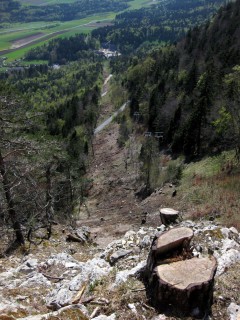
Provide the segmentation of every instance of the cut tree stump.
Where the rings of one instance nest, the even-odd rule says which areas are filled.
[[[193,232],[192,229],[185,227],[177,227],[163,233],[158,237],[156,237],[153,241],[147,261],[146,274],[147,277],[151,277],[153,271],[156,266],[165,263],[166,259],[172,259],[176,258],[180,256],[180,260],[192,257],[190,250],[190,242],[193,236]]]
[[[189,260],[175,262],[158,266],[154,270],[151,281],[148,285],[147,290],[147,294],[152,305],[161,312],[169,312],[185,316],[190,316],[198,318],[203,317],[205,313],[208,313],[212,304],[213,296],[213,291],[214,277],[217,265],[215,259],[203,258],[193,258]]]
[[[160,211],[160,217],[161,221],[164,225],[168,225],[172,223],[176,222],[176,221],[179,216],[179,211],[177,211],[171,208],[162,208],[158,211]]]

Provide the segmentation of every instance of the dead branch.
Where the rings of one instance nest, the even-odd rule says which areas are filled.
[[[90,319],[94,318],[96,316],[100,309],[100,307],[96,307],[90,316]]]
[[[77,304],[79,302],[85,291],[87,286],[87,284],[85,284],[79,291],[76,296],[72,299],[71,303],[73,304]]]
[[[57,277],[45,274],[46,273],[42,273],[43,276],[49,279],[61,281],[62,280],[64,280],[64,277]]]

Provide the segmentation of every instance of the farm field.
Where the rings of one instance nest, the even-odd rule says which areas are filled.
[[[65,3],[72,3],[76,1],[77,0],[19,0],[20,3],[26,5],[31,5],[38,6],[54,4]]]
[[[37,22],[9,24],[5,24],[4,28],[0,29],[0,56],[6,56],[9,62],[16,59],[20,59],[30,49],[39,45],[41,45],[50,39],[57,37],[70,36],[74,35],[77,33],[87,33],[96,28],[110,24],[115,17],[117,13],[110,12],[89,16],[83,19],[61,22],[57,21],[49,22]],[[20,3],[28,5],[44,5],[56,3],[67,3],[76,1],[74,0],[21,0]],[[130,6],[127,10],[140,8],[149,4],[149,2],[145,0],[134,0],[129,3]]]

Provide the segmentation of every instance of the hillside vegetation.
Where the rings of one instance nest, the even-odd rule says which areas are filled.
[[[101,42],[109,42],[119,48],[122,53],[126,53],[128,54],[137,48],[145,42],[151,42],[155,41],[159,43],[170,42],[172,43],[182,38],[185,34],[187,30],[195,25],[200,25],[211,17],[224,2],[221,0],[212,0],[207,3],[201,0],[195,1],[184,0],[180,2],[175,0],[166,0],[157,2],[148,7],[124,12],[117,15],[113,26],[109,26],[96,29],[92,32],[93,36],[99,38]]]
[[[240,1],[236,1],[221,9],[213,21],[201,27],[194,27],[181,42],[174,46],[168,46],[154,50],[144,58],[134,57],[134,63],[128,69],[125,79],[131,101],[130,107],[132,116],[135,112],[140,112],[142,121],[150,132],[163,132],[164,138],[164,146],[169,148],[175,154],[183,153],[189,160],[207,153],[212,153],[227,149],[235,148],[239,155],[239,133],[240,123],[239,110],[240,88],[240,71],[239,62],[240,52],[239,31]]]
[[[105,0],[101,1],[97,0],[92,1],[80,0],[75,2],[54,4],[50,4],[42,6],[22,6],[19,1],[10,0],[3,0],[0,5],[1,7],[0,22],[17,22],[46,21],[67,21],[75,19],[80,19],[85,17],[89,15],[105,12],[117,12],[126,9],[128,6],[127,1],[114,1]]]

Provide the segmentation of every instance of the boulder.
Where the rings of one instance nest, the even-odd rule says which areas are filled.
[[[112,287],[118,286],[127,281],[129,277],[137,277],[139,273],[140,275],[142,271],[146,266],[146,264],[145,260],[140,262],[135,267],[129,270],[124,270],[120,271],[116,274],[116,278],[114,284],[113,283]]]
[[[168,225],[172,223],[176,222],[176,221],[179,216],[179,211],[177,211],[171,208],[161,208],[160,211],[160,217],[162,224],[167,225]]]
[[[120,259],[123,258],[133,252],[131,251],[133,250],[126,250],[123,249],[119,250],[115,252],[111,255],[109,261],[110,259],[110,264],[113,265]]]
[[[217,266],[216,260],[207,258],[192,258],[192,259],[160,265],[155,268],[150,282],[147,287],[147,295],[152,305],[161,312],[165,312],[171,310],[171,312],[177,311],[178,314],[200,318],[207,312],[208,312],[212,304],[213,298],[213,291],[214,277]]]
[[[229,320],[240,320],[240,306],[232,302],[229,306],[227,310],[229,316]]]

